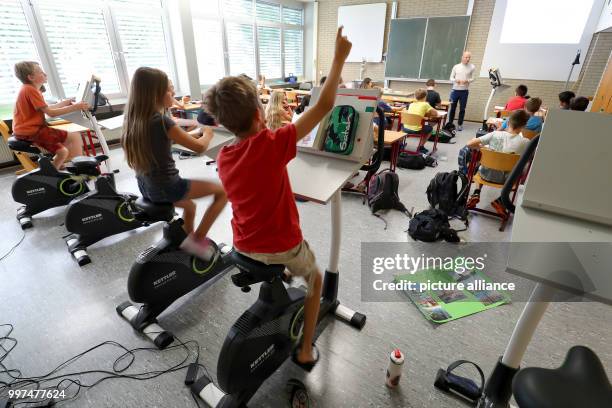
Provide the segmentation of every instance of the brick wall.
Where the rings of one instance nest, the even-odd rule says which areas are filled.
[[[483,110],[491,90],[488,78],[479,78],[480,67],[484,54],[494,7],[494,0],[475,0],[467,41],[467,49],[472,52],[472,61],[476,66],[476,78],[470,86],[470,94],[466,114],[466,120],[482,121]],[[577,90],[579,94],[589,96],[594,95],[612,48],[612,33],[601,33],[595,35],[587,53],[583,60],[582,68],[578,82],[570,84],[570,88]],[[326,75],[330,67],[333,56],[333,48],[337,23],[337,10],[339,6],[372,3],[372,0],[319,0],[318,57],[318,75]],[[466,11],[468,0],[398,0],[397,17],[402,18],[411,17],[464,15]],[[545,106],[554,107],[558,104],[557,94],[564,88],[564,82],[508,79],[504,81],[511,87],[506,91],[497,93],[491,105],[491,112],[494,105],[503,105],[512,94],[515,87],[521,83],[529,87],[529,95],[541,97]],[[376,81],[384,81],[384,63],[368,63],[364,75]],[[342,74],[345,81],[359,78],[360,63],[347,63]],[[413,90],[424,85],[423,82],[391,81],[390,87],[396,90]],[[388,7],[384,46],[386,51],[392,1],[387,1]],[[444,100],[450,94],[450,84],[439,84],[437,88]]]

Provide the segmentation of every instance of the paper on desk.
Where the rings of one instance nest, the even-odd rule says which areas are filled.
[[[99,121],[98,124],[103,127],[110,130],[118,129],[118,128],[122,127],[124,118],[123,114],[112,118]]]

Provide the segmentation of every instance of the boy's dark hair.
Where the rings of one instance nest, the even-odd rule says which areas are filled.
[[[541,98],[535,97],[531,97],[525,104],[525,110],[530,113],[534,114],[539,111],[540,108],[542,104],[542,102]]]
[[[520,84],[522,85],[517,86],[517,87],[515,90],[515,91],[518,96],[525,97],[525,95],[527,95],[528,90],[527,86]]]
[[[426,83],[426,86],[430,87],[434,87],[436,84],[434,79],[428,79]]]
[[[577,96],[579,97],[572,98],[570,102],[570,110],[581,111],[586,111],[589,103],[589,99],[583,96]]]
[[[571,91],[564,91],[560,93],[559,92],[558,97],[560,102],[565,105],[569,105],[571,100],[571,99],[575,97],[575,93]]]
[[[524,110],[515,110],[510,116],[508,120],[508,126],[516,130],[519,130],[525,127],[530,117],[530,115]]]
[[[246,132],[251,128],[255,114],[261,107],[257,90],[254,84],[243,76],[236,77],[225,77],[219,81],[207,91],[204,97],[204,104],[207,111],[215,118],[217,122],[235,134]]]
[[[327,76],[323,76],[320,78],[319,85],[319,86],[323,86],[327,78]]]
[[[360,88],[364,88],[365,89],[371,84],[372,80],[371,78],[367,77],[366,78],[365,77],[360,85]]]

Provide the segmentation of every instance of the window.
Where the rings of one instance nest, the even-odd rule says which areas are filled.
[[[287,75],[292,74],[296,76],[303,76],[303,29],[284,29],[284,42],[285,46],[284,50],[285,56],[285,74]]]
[[[278,78],[282,77],[281,55],[281,32],[280,28],[260,26],[258,27],[259,61],[259,72],[267,78]]]
[[[46,36],[58,74],[66,96],[74,96],[77,89],[78,84],[94,73],[102,79],[104,92],[110,94],[120,92],[119,82],[102,9],[98,6],[88,6],[81,3],[62,4],[59,8],[57,2],[48,0],[38,2]]]
[[[135,70],[141,66],[145,66],[157,68],[169,74],[169,63],[164,34],[164,24],[160,13],[146,13],[142,11],[124,11],[124,9],[117,7],[114,12],[116,17],[117,28],[125,61],[127,67],[128,75],[131,78]]]
[[[299,25],[303,25],[303,10],[299,9],[294,9],[286,7],[283,7],[283,24]]]
[[[241,18],[251,20],[253,16],[253,0],[223,0],[223,13],[226,18]]]
[[[229,22],[226,25],[229,61],[230,67],[229,71],[230,75],[236,75],[245,74],[252,78],[256,77],[255,70],[256,72],[254,49],[253,26],[249,24],[244,24]]]
[[[0,20],[4,22],[0,26],[0,46],[2,57],[0,60],[0,119],[10,117],[12,113],[15,100],[21,86],[21,82],[14,76],[14,63],[25,60],[39,61],[39,60],[31,34],[21,6],[18,0],[0,0]]]
[[[224,56],[222,38],[222,27],[220,21],[206,19],[194,18],[193,22],[194,28],[194,35],[196,48],[197,62],[199,74],[200,84],[205,85],[214,84],[225,75]]]
[[[266,3],[268,2],[257,1],[256,8],[257,14],[256,14],[258,22],[271,22],[275,23],[280,21],[281,17],[280,10],[280,5],[276,4]]]

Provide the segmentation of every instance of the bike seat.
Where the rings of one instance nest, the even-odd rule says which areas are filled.
[[[269,282],[275,279],[281,277],[285,269],[285,265],[279,264],[272,264],[268,265],[248,257],[235,251],[231,255],[232,260],[238,268],[241,271],[231,277],[234,284],[239,287],[245,287],[256,283],[265,281]]]
[[[66,164],[66,169],[72,173],[78,175],[84,175],[97,176],[101,173],[99,172],[98,167],[101,161],[105,160],[106,156],[102,155],[96,157],[88,156],[80,156],[74,157],[71,161]]]
[[[583,346],[574,346],[568,352],[562,365],[555,369],[550,369],[531,367],[519,371],[513,381],[513,390],[514,396],[520,408],[556,408],[609,407],[612,400],[612,386],[609,381],[603,366],[596,354],[588,348]]]
[[[11,135],[8,140],[8,145],[11,150],[16,151],[30,153],[35,154],[39,154],[42,152],[30,142],[25,140],[21,140]]]
[[[171,203],[155,203],[143,197],[140,197],[133,203],[138,212],[135,214],[136,218],[142,221],[169,221],[175,216],[174,207]]]

